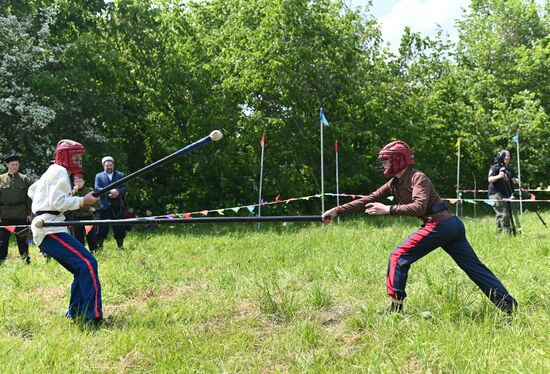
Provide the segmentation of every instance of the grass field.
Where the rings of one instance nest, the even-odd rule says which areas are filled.
[[[253,226],[238,225],[167,228],[151,233],[130,233],[123,251],[118,251],[112,238],[98,257],[106,324],[96,331],[64,318],[72,276],[54,261],[48,262],[38,255],[37,247],[31,247],[33,262],[29,267],[18,260],[14,243],[10,248],[10,257],[0,268],[0,344],[2,373],[131,372],[408,372],[483,372],[550,373],[550,337],[549,288],[550,230],[544,228],[535,215],[526,213],[523,220],[524,234],[518,239],[494,235],[493,217],[466,221],[467,233],[480,258],[500,279],[521,304],[513,319],[498,311],[442,250],[435,251],[414,265],[409,274],[408,297],[404,316],[381,316],[377,313],[386,308],[389,302],[385,292],[385,274],[390,250],[418,226],[418,220],[380,218],[347,220],[338,225],[293,224],[288,226],[263,224],[259,231]]]

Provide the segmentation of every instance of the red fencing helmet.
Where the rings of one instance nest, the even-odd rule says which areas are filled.
[[[55,163],[64,167],[71,173],[76,173],[82,171],[82,160],[75,160],[74,157],[76,155],[84,156],[85,150],[83,145],[75,141],[67,139],[63,139],[58,142],[56,149]]]
[[[415,160],[412,148],[406,143],[402,141],[395,141],[386,145],[380,150],[378,158],[380,161],[385,162],[383,172],[385,177],[389,178],[394,176],[402,170],[415,163]]]

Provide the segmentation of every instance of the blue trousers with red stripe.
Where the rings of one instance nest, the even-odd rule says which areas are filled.
[[[409,269],[412,264],[438,247],[442,247],[453,259],[457,264],[493,303],[498,307],[507,311],[517,306],[517,302],[508,292],[504,286],[488,268],[480,261],[466,238],[464,225],[460,219],[455,216],[440,222],[431,222],[427,223],[395,248],[390,257],[387,278],[387,291],[391,298],[401,300],[406,297],[405,288]]]
[[[42,252],[53,258],[75,276],[71,288],[71,294],[69,308],[66,316],[76,318],[81,317],[87,320],[101,319],[103,315],[102,311],[101,288],[98,276],[98,266],[97,261],[93,255],[76,239],[67,233],[56,233],[47,235],[39,246]]]

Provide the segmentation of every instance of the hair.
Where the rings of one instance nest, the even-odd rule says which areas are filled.
[[[495,159],[495,163],[503,163],[506,156],[506,155],[510,156],[510,152],[507,150],[501,150],[498,154]]]

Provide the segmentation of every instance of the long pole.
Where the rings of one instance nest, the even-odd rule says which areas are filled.
[[[514,139],[516,143],[517,157],[518,180],[519,194],[520,215],[522,216],[523,212],[522,201],[522,189],[521,178],[520,163],[519,142],[519,138],[518,134]]]
[[[457,143],[458,148],[457,167],[457,173],[456,194],[457,201],[456,206],[456,215],[459,216],[459,205],[461,204],[460,199],[460,195],[459,191],[460,187],[460,164],[461,146],[461,142],[460,138],[458,138]]]
[[[161,224],[188,224],[211,223],[240,223],[263,222],[322,222],[321,215],[307,215],[305,216],[274,216],[252,217],[228,217],[176,218],[172,219],[164,218],[155,218],[153,219],[143,218],[112,220],[92,220],[48,222],[37,223],[37,227],[53,227],[76,226],[83,226],[92,225],[96,226],[109,225],[138,225]]]
[[[339,195],[340,197],[339,190],[339,151],[338,142],[336,139],[335,144],[335,153],[336,159],[335,157],[336,163],[336,192],[337,206],[341,205],[340,204],[340,202]],[[338,225],[340,222],[340,218],[338,215],[337,220]]]
[[[322,214],[325,210],[324,197],[324,167],[323,146],[323,123],[322,119],[323,113],[321,107],[320,114],[321,112],[320,127],[320,144],[321,166],[321,212]]]
[[[260,174],[259,189],[258,208],[258,212],[257,217],[261,217],[262,194],[263,178],[264,153],[265,136],[265,132],[262,136],[260,144],[261,146],[261,157]],[[260,222],[258,222],[258,226],[256,227],[260,228]]]
[[[122,178],[114,182],[99,190],[93,191],[93,196],[97,197],[109,192],[112,189],[122,185],[135,178],[151,171],[169,162],[187,152],[212,141],[217,141],[221,139],[223,135],[218,129],[210,133],[210,135],[203,138],[161,159]]]
[[[476,208],[477,204],[476,203],[477,198],[476,195],[477,189],[477,185],[476,178],[474,172],[472,172],[472,174],[474,182],[474,193],[473,191],[474,199],[474,219],[477,218],[477,212]]]

